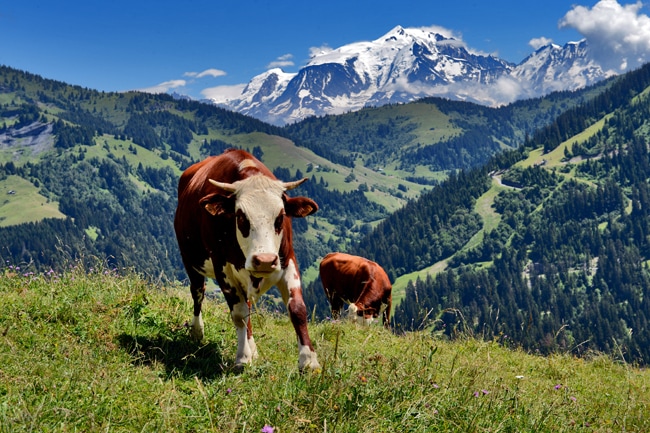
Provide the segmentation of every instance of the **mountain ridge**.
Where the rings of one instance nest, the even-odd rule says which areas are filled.
[[[252,78],[238,98],[213,103],[276,125],[282,125],[299,121],[307,117],[355,111],[364,107],[409,102],[425,97],[437,96],[495,106],[512,102],[519,99],[537,97],[559,90],[573,90],[593,84],[612,75],[590,59],[586,40],[568,43],[563,46],[552,44],[541,47],[517,65],[494,56],[473,52],[465,47],[461,41],[432,31],[398,26],[374,41],[357,42],[313,55],[309,62],[296,73],[287,73],[276,67]]]

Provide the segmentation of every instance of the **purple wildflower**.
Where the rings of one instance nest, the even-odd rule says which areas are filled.
[[[262,433],[274,433],[274,427],[267,425],[265,425],[261,430]]]
[[[558,390],[562,388],[562,385],[560,384],[558,384],[553,387],[555,388],[553,389]]]

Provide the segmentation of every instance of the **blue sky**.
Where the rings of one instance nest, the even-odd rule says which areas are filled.
[[[352,42],[377,39],[398,25],[405,27],[444,27],[473,51],[493,54],[517,64],[534,50],[535,44],[552,41],[560,45],[585,38],[603,47],[603,58],[612,59],[608,50],[619,50],[621,69],[633,67],[650,53],[650,9],[642,3],[619,0],[586,1],[582,0],[557,1],[467,0],[429,1],[392,0],[354,1],[331,0],[320,2],[285,0],[213,0],[207,1],[129,0],[96,1],[92,0],[0,0],[0,64],[32,72],[44,77],[103,91],[143,90],[162,91],[174,90],[200,99],[206,90],[245,83],[270,67],[280,65],[286,72],[295,72],[308,61],[311,48],[327,46],[333,49]]]

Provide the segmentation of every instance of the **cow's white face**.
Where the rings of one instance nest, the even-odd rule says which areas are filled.
[[[234,211],[237,241],[245,257],[245,269],[257,278],[270,277],[275,273],[281,272],[280,251],[282,243],[284,222],[286,217],[304,217],[318,210],[317,204],[310,199],[303,197],[286,197],[283,192],[297,187],[307,179],[288,182],[284,182],[259,174],[231,183],[223,183],[209,178],[209,182],[230,194],[228,200],[234,200],[234,205],[231,207],[219,201],[214,201],[215,194],[210,194],[201,200],[206,210],[213,215],[225,214]]]
[[[244,267],[255,276],[265,276],[281,269],[279,253],[283,233],[282,229],[285,216],[284,204],[282,198],[284,191],[283,183],[264,176],[255,176],[235,183],[238,187],[236,193],[235,207],[236,229],[236,236],[240,247],[246,259]]]

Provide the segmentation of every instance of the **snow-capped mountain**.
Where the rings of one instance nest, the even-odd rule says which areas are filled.
[[[307,64],[296,73],[286,73],[279,69],[273,69],[253,78],[237,98],[221,104],[231,109],[271,123],[280,125],[297,121],[312,115],[338,114],[370,106],[412,101],[427,96],[439,96],[491,105],[505,104],[520,98],[538,96],[557,90],[575,89],[608,77],[597,64],[589,60],[585,41],[567,44],[563,47],[551,45],[540,48],[518,65],[513,64],[493,56],[470,52],[456,39],[423,29],[403,28],[398,26],[380,38],[369,42],[358,42],[314,55]]]
[[[565,90],[573,90],[593,84],[615,74],[603,70],[600,65],[590,58],[586,39],[578,42],[570,42],[562,46],[552,44],[541,47],[515,67],[511,73],[511,77],[517,80],[528,91],[520,96],[540,96],[554,91]]]

